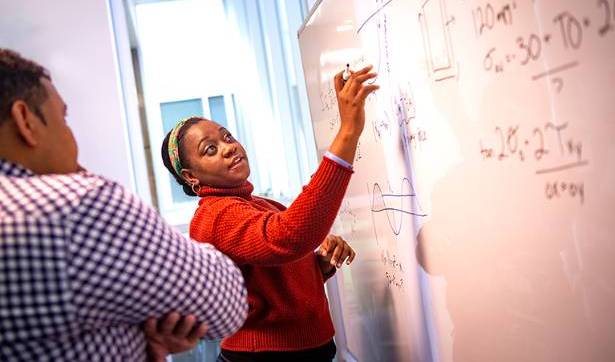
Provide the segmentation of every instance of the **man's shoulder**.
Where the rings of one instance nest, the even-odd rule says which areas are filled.
[[[101,176],[86,172],[77,172],[79,173],[43,175],[31,177],[28,181],[35,185],[43,191],[43,197],[66,201],[72,204],[77,203],[89,193],[103,188],[112,187],[121,187],[116,183]]]
[[[59,185],[63,184],[67,186],[87,191],[108,184],[112,183],[114,182],[101,176],[85,171],[66,174],[54,174],[34,176],[30,179],[35,182],[41,182],[54,185]]]
[[[6,210],[14,210],[12,217],[19,217],[19,213],[23,216],[38,217],[38,215],[56,216],[65,215],[80,204],[90,195],[97,197],[106,191],[110,196],[119,194],[127,198],[129,193],[119,184],[104,177],[87,172],[77,172],[79,173],[63,174],[33,175],[26,177],[6,177],[0,178],[0,195]]]

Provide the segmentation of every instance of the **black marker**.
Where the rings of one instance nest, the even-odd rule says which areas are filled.
[[[346,82],[349,78],[351,74],[349,67],[349,64],[347,64],[345,69],[342,75],[343,81]]]

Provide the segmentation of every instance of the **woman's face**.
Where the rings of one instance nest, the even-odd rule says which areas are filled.
[[[190,126],[183,138],[182,145],[183,157],[188,164],[182,171],[182,176],[192,184],[198,180],[198,184],[216,187],[233,187],[241,185],[250,174],[250,168],[245,150],[239,142],[223,127],[212,121],[204,120]]]

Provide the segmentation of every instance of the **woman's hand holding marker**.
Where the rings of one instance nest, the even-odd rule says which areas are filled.
[[[353,162],[359,137],[363,130],[365,122],[365,113],[364,106],[366,97],[380,87],[374,84],[364,84],[364,82],[377,76],[376,72],[370,72],[373,66],[369,65],[355,72],[347,69],[336,74],[334,80],[340,118],[340,128],[334,140],[329,149],[330,152],[339,157],[352,164]],[[345,81],[344,73],[346,73],[347,80]],[[347,72],[351,72],[348,77]]]

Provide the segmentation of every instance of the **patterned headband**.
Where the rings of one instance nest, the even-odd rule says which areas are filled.
[[[172,130],[169,137],[168,148],[169,158],[177,176],[181,177],[181,173],[182,167],[179,156],[179,144],[178,135],[179,131],[186,122],[193,117],[190,117],[180,120]]]

